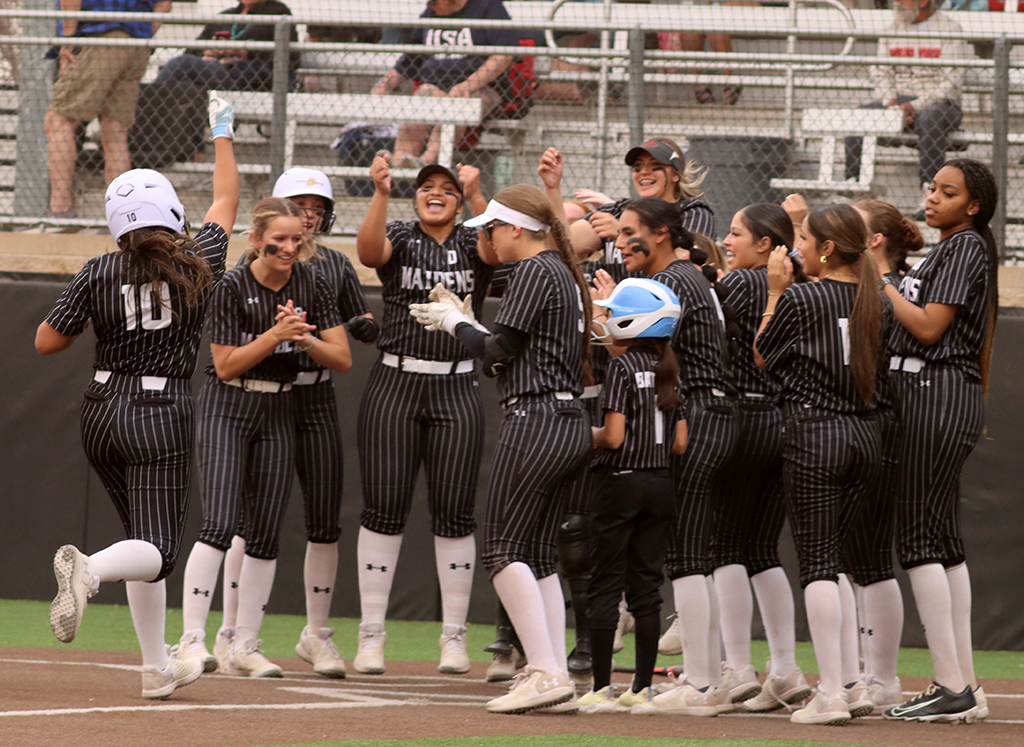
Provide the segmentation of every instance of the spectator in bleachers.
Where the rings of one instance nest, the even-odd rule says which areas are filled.
[[[871,67],[871,76],[875,86],[873,99],[861,108],[901,108],[905,115],[905,129],[919,136],[919,176],[922,186],[927,187],[944,161],[949,144],[948,134],[959,127],[962,117],[960,102],[965,68],[921,66],[878,66]],[[944,32],[962,31],[962,27],[939,9],[935,0],[893,0],[894,21],[886,27],[891,31]],[[880,38],[878,48],[879,57],[938,59],[962,58],[968,56],[966,44],[963,40],[943,38]],[[862,138],[849,136],[846,140],[846,179],[857,179],[860,173]]]
[[[474,46],[519,46],[520,33],[512,29],[463,28],[417,28],[412,32],[410,43],[451,46],[452,54],[407,54],[402,56],[395,65],[373,88],[371,93],[381,95],[391,93],[407,79],[419,84],[414,95],[423,96],[461,98],[476,96],[483,100],[487,113],[515,97],[506,73],[514,58],[510,55],[492,55],[487,57],[471,53]],[[440,128],[422,124],[406,124],[400,129],[396,142],[393,163],[398,167],[419,168],[428,163],[437,163],[440,147]],[[511,20],[501,0],[428,0],[421,18],[439,18]]]
[[[52,102],[44,121],[47,139],[50,186],[49,210],[53,218],[75,219],[72,188],[77,152],[75,132],[80,123],[99,117],[101,138],[105,159],[105,178],[108,183],[131,167],[127,134],[133,123],[140,90],[139,82],[145,73],[151,50],[144,47],[116,47],[90,46],[83,48],[67,44],[59,46],[59,75],[52,92]],[[118,21],[67,20],[59,23],[58,35],[64,37],[152,38],[159,24]],[[68,11],[170,12],[171,0],[58,0],[58,9]]]
[[[274,41],[274,29],[272,25],[245,23],[244,15],[291,15],[290,9],[280,0],[240,0],[237,6],[224,10],[221,14],[239,18],[221,23],[207,24],[196,39],[212,42],[208,47],[188,50],[163,66],[155,81],[159,83],[179,79],[188,79],[204,89],[269,91],[272,87],[273,63],[273,50],[260,51],[216,48],[216,41]],[[301,56],[297,53],[291,53],[289,68],[293,78]],[[292,41],[298,40],[293,27]]]

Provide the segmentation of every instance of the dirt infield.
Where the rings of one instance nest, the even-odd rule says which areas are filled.
[[[431,663],[389,662],[386,676],[351,675],[347,680],[329,680],[313,675],[308,665],[296,659],[275,659],[286,670],[284,679],[260,680],[208,675],[164,701],[148,701],[140,698],[139,654],[0,648],[0,742],[6,747],[118,747],[137,744],[149,747],[227,747],[343,740],[565,733],[707,738],[718,737],[807,740],[848,744],[1014,747],[1024,744],[1024,681],[985,680],[991,712],[988,722],[966,726],[890,723],[877,718],[859,719],[844,728],[793,726],[784,715],[735,714],[708,719],[658,715],[499,716],[485,713],[483,702],[504,692],[503,686],[484,683],[484,664],[475,664],[468,676],[440,676]],[[904,690],[924,687],[924,680],[903,680]]]

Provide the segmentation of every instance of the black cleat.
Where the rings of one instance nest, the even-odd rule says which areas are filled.
[[[884,719],[925,722],[971,723],[976,717],[976,703],[973,691],[968,685],[961,693],[954,693],[947,688],[934,682],[923,693],[900,705],[891,707],[883,713]]]

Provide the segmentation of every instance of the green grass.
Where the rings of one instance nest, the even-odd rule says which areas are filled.
[[[92,604],[87,609],[79,635],[72,644],[62,644],[54,638],[48,626],[48,602],[0,600],[0,647],[55,648],[118,651],[137,651],[138,647],[127,606]],[[438,656],[439,623],[400,621],[388,621],[387,658],[398,661],[432,661]],[[294,657],[294,646],[305,621],[304,617],[289,615],[267,615],[261,633],[263,650],[271,657]],[[976,651],[975,656],[976,673],[981,678],[1024,679],[1024,652]],[[933,675],[928,650],[905,648],[900,652],[899,675],[906,677],[929,677]],[[493,640],[494,628],[488,625],[470,625],[468,631],[470,659],[486,663],[491,657],[482,649]],[[352,658],[359,620],[336,618],[330,621],[336,629],[335,639],[344,658]],[[797,662],[807,673],[817,671],[810,643],[797,643]],[[181,610],[169,610],[167,617],[167,641],[174,643],[182,633]],[[755,640],[752,645],[752,662],[760,669],[768,657],[767,643]],[[616,664],[633,665],[631,637],[627,637],[627,648],[615,657]],[[211,612],[207,628],[210,642],[221,621],[220,612]],[[682,664],[682,657],[659,657],[659,666]],[[572,647],[572,631],[567,634],[568,648]]]

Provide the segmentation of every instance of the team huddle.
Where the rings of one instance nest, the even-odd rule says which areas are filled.
[[[496,379],[503,413],[490,476],[480,557],[501,602],[489,681],[514,680],[509,692],[485,704],[492,713],[660,712],[696,716],[789,709],[794,724],[841,724],[876,711],[895,720],[972,722],[989,711],[973,670],[969,580],[960,527],[960,472],[982,429],[997,302],[997,252],[989,224],[998,201],[994,177],[970,158],[947,161],[930,186],[924,215],[941,240],[912,268],[905,260],[925,244],[915,223],[877,199],[808,209],[801,196],[748,206],[732,215],[723,256],[714,241],[716,216],[699,188],[703,175],[673,141],[658,137],[627,151],[637,198],[619,200],[585,189],[564,200],[562,154],[548,148],[537,169],[543,188],[518,183],[485,200],[477,168],[426,165],[414,180],[416,221],[388,221],[392,155],[380,152],[369,169],[375,190],[356,239],[359,259],[380,277],[384,312],[374,320],[348,258],[316,242],[332,225],[336,211],[329,179],[316,169],[291,168],[253,211],[250,249],[236,268],[225,269],[227,245],[240,200],[230,103],[211,97],[214,202],[193,238],[171,183],[154,170],[129,170],[108,185],[105,211],[118,251],[88,261],[37,330],[36,347],[44,355],[66,350],[90,323],[97,337],[95,371],[82,405],[83,447],[117,508],[128,539],[89,555],[65,544],[53,560],[58,589],[49,617],[56,638],[70,642],[101,583],[124,581],[143,660],[143,698],[164,698],[208,672],[280,678],[283,670],[260,651],[260,629],[275,577],[280,530],[295,470],[302,486],[307,540],[304,579],[307,618],[295,652],[325,678],[347,676],[328,621],[337,573],[343,459],[332,374],[351,368],[350,338],[380,349],[357,412],[363,499],[357,550],[361,619],[353,669],[362,674],[384,673],[388,601],[419,469],[424,467],[442,606],[439,673],[467,673],[466,624],[477,551],[474,512],[485,424],[477,371]],[[934,684],[905,703],[895,669],[904,619],[892,548],[909,577],[935,668]],[[193,459],[201,477],[203,523],[184,569],[183,636],[173,649],[165,643],[166,590],[182,541]],[[819,679],[813,690],[796,664],[794,596],[779,558],[778,540],[787,519],[794,539]],[[635,633],[636,673],[623,693],[611,684],[613,652],[626,622]],[[756,594],[771,656],[763,683],[751,662],[751,624]],[[205,623],[222,565],[224,621],[208,648]],[[197,399],[190,389],[204,326],[213,357]],[[667,684],[652,683],[658,651],[685,657]],[[676,616],[663,636],[660,588],[665,574],[671,579]],[[576,646],[567,653],[563,577],[569,582]],[[502,299],[493,323],[478,321],[488,292]]]

